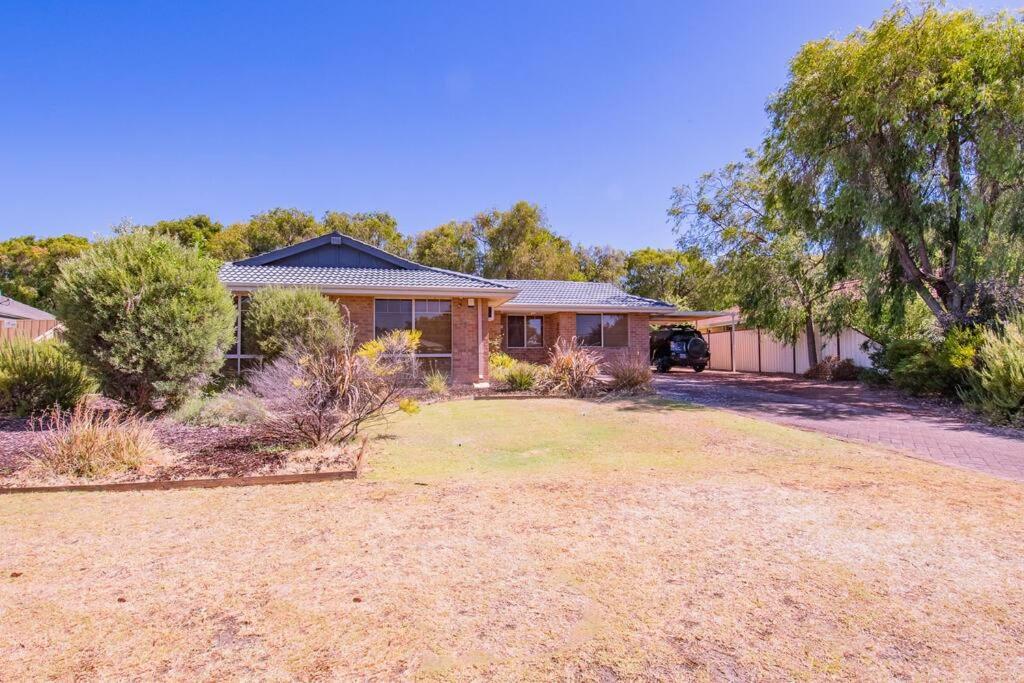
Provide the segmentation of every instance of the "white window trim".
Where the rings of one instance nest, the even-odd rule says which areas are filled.
[[[505,334],[506,348],[511,349],[525,349],[544,348],[544,343],[543,339],[544,333],[544,316],[524,314],[506,314],[505,319]],[[523,318],[523,346],[509,344],[510,338],[508,331],[508,325],[509,319],[514,317],[519,318]],[[527,318],[537,318],[541,320],[541,340],[540,344],[534,345],[527,344],[526,325]]]
[[[412,301],[412,330],[416,331],[416,316],[415,305],[417,300],[432,301],[448,301],[451,305],[450,319],[452,348],[454,349],[455,340],[454,329],[455,305],[454,299],[442,297],[422,297],[392,296],[390,297],[374,297],[373,302],[373,312],[372,327],[374,334],[373,338],[376,339],[376,302],[379,300],[406,301]],[[453,352],[446,353],[413,353],[414,359],[423,358],[453,358]]]
[[[577,320],[580,315],[585,315],[589,316],[594,315],[600,316],[601,320],[600,326],[601,336],[601,345],[583,345],[587,348],[629,348],[631,340],[630,334],[628,313],[612,313],[608,314],[602,313],[575,313]],[[627,322],[627,337],[626,344],[622,346],[606,346],[604,340],[604,331],[605,333],[604,318],[606,315],[610,315],[625,318]],[[576,328],[578,334],[578,322]]]
[[[242,343],[241,331],[242,327],[241,322],[241,302],[243,298],[251,298],[250,294],[235,294],[236,317],[236,321],[235,325],[236,329],[234,352],[225,354],[225,359],[234,362],[236,372],[241,374],[242,361],[254,359],[262,360],[262,355],[258,354],[247,354],[241,353]]]

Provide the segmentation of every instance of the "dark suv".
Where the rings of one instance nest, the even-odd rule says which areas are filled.
[[[652,332],[650,342],[651,360],[658,372],[668,372],[672,366],[692,367],[695,372],[702,372],[710,362],[710,353],[709,346],[699,331],[690,326],[676,326],[678,327],[663,328]]]

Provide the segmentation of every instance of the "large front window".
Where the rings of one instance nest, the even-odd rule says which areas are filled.
[[[506,348],[532,348],[543,347],[543,318],[539,316],[524,316],[508,315],[506,319]]]
[[[583,346],[606,347],[628,347],[628,316],[621,314],[576,314],[576,335],[578,340]]]
[[[452,346],[452,313],[450,300],[436,299],[375,299],[375,320],[374,324],[375,336],[379,337],[393,330],[417,330],[421,333],[419,349],[416,354],[420,366],[434,368],[450,374]]]

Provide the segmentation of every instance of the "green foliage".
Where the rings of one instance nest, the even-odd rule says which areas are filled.
[[[87,394],[96,390],[96,383],[87,370],[64,346],[54,342],[34,343],[23,339],[0,343],[0,414],[12,414],[20,418],[55,408],[71,409]]]
[[[822,220],[815,222],[816,238],[828,246],[829,268],[837,268],[874,250],[884,257],[865,273],[867,293],[884,296],[909,286],[944,327],[978,319],[979,298],[1001,278],[1017,283],[1024,263],[1021,241],[1024,212],[1024,145],[1024,23],[1007,14],[984,16],[972,10],[946,11],[928,2],[916,13],[901,4],[866,29],[860,29],[845,38],[807,43],[791,62],[789,81],[769,105],[772,121],[764,163],[787,181],[789,197],[814,196],[820,204]]]
[[[424,265],[472,274],[477,272],[480,255],[479,245],[473,230],[473,223],[450,221],[431,230],[424,231],[416,237],[413,255],[413,260]]]
[[[489,366],[492,372],[510,367],[516,362],[515,358],[508,354],[500,351],[495,351],[490,353],[489,358]]]
[[[161,221],[149,226],[145,226],[141,229],[148,230],[157,234],[166,235],[176,239],[185,246],[198,248],[202,250],[206,249],[210,240],[224,228],[222,224],[212,220],[209,216],[202,214],[197,214],[173,220]]]
[[[770,169],[754,152],[748,152],[747,161],[727,165],[718,171],[703,175],[695,185],[675,188],[670,216],[675,219],[681,248],[699,248],[709,256],[718,257],[719,272],[725,275],[748,324],[768,330],[780,339],[793,344],[802,332],[807,335],[808,362],[812,367],[818,363],[816,329],[830,333],[848,325],[851,307],[843,302],[858,294],[844,281],[845,270],[827,267],[826,256],[829,246],[817,238],[821,222],[826,219],[813,196],[792,192],[789,183]]]
[[[282,354],[290,345],[297,344],[309,345],[329,337],[349,334],[338,305],[312,288],[266,287],[253,292],[245,318],[245,339],[252,344],[257,353],[263,355],[266,362],[272,361]]]
[[[718,310],[733,305],[733,295],[727,278],[702,256],[698,248],[690,248],[685,250],[644,248],[630,253],[626,259],[625,265],[624,288],[630,293],[640,296],[668,301],[680,307],[696,310]]]
[[[982,343],[977,353],[977,364],[969,370],[967,387],[961,394],[965,401],[995,423],[1008,423],[1024,427],[1024,315],[1018,314],[1007,321],[1003,328],[986,330],[982,333]]]
[[[223,354],[234,337],[235,308],[230,295],[217,279],[218,263],[168,237],[144,232],[136,232],[100,242],[76,259],[63,263],[55,292],[58,314],[66,328],[64,339],[96,375],[105,394],[141,408],[151,408],[158,401],[174,404],[223,364]]]
[[[474,222],[474,232],[487,248],[482,260],[484,277],[515,279],[546,279],[579,280],[582,276],[570,241],[555,234],[549,227],[539,207],[520,200],[507,211],[494,210],[476,215]]]
[[[327,212],[324,217],[322,232],[338,232],[371,245],[395,255],[405,258],[410,257],[412,250],[412,239],[399,232],[397,221],[394,217],[385,212],[358,213],[352,214],[341,212]]]
[[[78,256],[90,246],[87,238],[70,235],[39,239],[31,235],[9,239],[0,243],[0,293],[23,303],[50,311],[55,309],[52,297],[54,286],[59,273],[59,265],[61,261]]]
[[[208,244],[208,250],[212,257],[227,261],[238,260],[283,247],[292,245],[318,236],[324,232],[323,227],[313,215],[293,208],[276,208],[269,211],[254,215],[248,222],[234,224],[212,235]]]
[[[507,391],[524,392],[533,390],[538,383],[538,379],[544,370],[541,366],[530,363],[517,361],[510,366],[501,371],[501,381]]]
[[[944,337],[937,341],[924,338],[894,340],[872,355],[873,363],[896,387],[915,395],[942,395],[953,396],[965,385],[974,368],[976,355],[982,342],[982,332],[976,328],[950,328]]]
[[[581,276],[584,281],[620,284],[626,272],[626,255],[624,251],[608,246],[592,246],[576,245],[575,250]]]

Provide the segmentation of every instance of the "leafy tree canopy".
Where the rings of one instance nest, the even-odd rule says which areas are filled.
[[[480,256],[479,244],[473,230],[473,224],[468,222],[451,221],[421,233],[416,238],[412,257],[414,261],[428,266],[442,268],[459,272],[473,274],[478,271]]]
[[[398,256],[408,258],[412,250],[412,239],[399,231],[397,220],[387,212],[356,213],[332,212],[325,213],[322,233],[335,231],[359,240]]]
[[[152,232],[173,237],[185,246],[194,247],[205,250],[210,240],[222,230],[224,226],[220,223],[212,220],[206,214],[198,214],[172,220],[160,221],[150,226],[143,226],[143,228]]]
[[[61,261],[77,256],[89,248],[89,241],[83,237],[67,234],[62,236],[38,239],[33,236],[16,237],[0,243],[0,293],[19,301],[52,312],[55,308],[52,296]]]
[[[223,260],[237,260],[301,242],[318,236],[324,232],[323,227],[312,214],[293,208],[277,208],[255,215],[247,222],[234,224],[214,234],[209,241],[209,253],[216,258]]]
[[[822,209],[822,220],[815,221],[813,239],[826,246],[830,269],[875,248],[885,254],[877,271],[866,273],[868,291],[886,295],[910,287],[944,327],[977,319],[979,306],[1001,280],[1018,281],[1024,262],[1021,245],[1024,222],[1024,23],[1008,14],[985,16],[970,10],[944,11],[929,3],[916,13],[899,4],[875,23],[840,40],[830,39],[805,44],[792,62],[787,86],[770,102],[771,128],[766,144],[765,164],[784,180],[779,200]]]
[[[610,246],[592,246],[576,245],[575,252],[579,266],[581,278],[586,281],[601,282],[620,284],[625,274],[626,255],[624,251]]]
[[[815,238],[822,214],[815,205],[780,201],[779,196],[787,190],[783,179],[766,172],[752,151],[745,162],[730,164],[716,172],[705,174],[692,186],[675,188],[670,216],[675,220],[681,248],[698,248],[718,259],[718,266],[732,284],[738,303],[748,323],[769,330],[779,338],[793,343],[802,331],[808,337],[808,360],[813,367],[817,362],[817,327],[831,333],[845,325],[851,308],[845,301],[856,292],[842,278],[844,272],[826,267],[826,246]]]
[[[474,232],[486,247],[483,259],[483,276],[493,278],[524,279],[552,279],[577,280],[581,278],[579,265],[570,242],[552,231],[539,207],[521,200],[506,211],[493,210],[479,214],[474,218]]]
[[[630,253],[625,262],[624,286],[627,291],[636,295],[668,301],[679,307],[695,310],[719,310],[733,304],[731,291],[725,278],[695,247],[684,250],[644,248]]]

